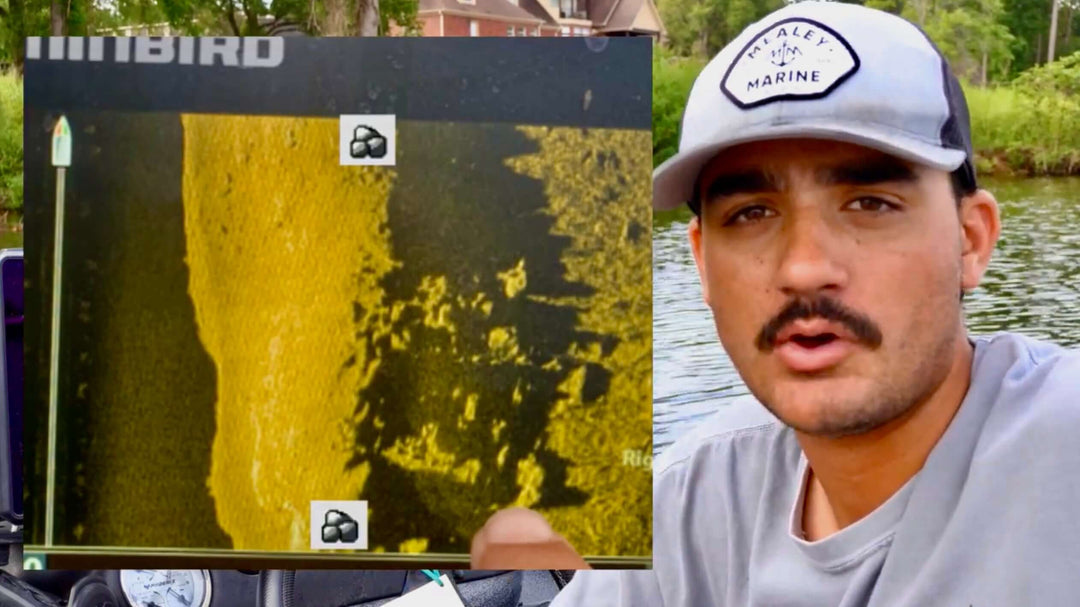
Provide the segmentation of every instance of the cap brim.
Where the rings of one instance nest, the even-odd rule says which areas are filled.
[[[823,139],[845,142],[865,146],[925,166],[951,172],[960,167],[968,157],[965,151],[947,148],[902,134],[881,131],[872,127],[859,127],[848,124],[830,124],[817,121],[814,125],[796,124],[764,127],[743,131],[731,137],[676,154],[657,167],[653,174],[653,207],[657,210],[670,210],[688,202],[693,197],[695,184],[703,168],[720,151],[736,145],[757,141],[796,138]]]

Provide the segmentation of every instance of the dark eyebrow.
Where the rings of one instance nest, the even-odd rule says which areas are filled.
[[[738,194],[767,193],[779,193],[783,186],[774,174],[760,169],[755,169],[742,172],[720,175],[707,186],[704,201],[713,201],[719,198],[731,196]]]
[[[817,172],[816,177],[819,183],[829,186],[840,185],[866,186],[887,183],[913,183],[918,181],[919,177],[914,168],[900,159],[890,156],[880,156],[821,168]],[[719,175],[707,186],[703,202],[711,202],[720,198],[743,194],[778,193],[782,191],[784,186],[783,180],[773,172],[758,168],[739,172]]]
[[[847,185],[864,186],[888,183],[913,183],[918,181],[918,175],[912,166],[898,159],[891,157],[883,157],[853,162],[819,169],[816,176],[819,183],[826,185]]]

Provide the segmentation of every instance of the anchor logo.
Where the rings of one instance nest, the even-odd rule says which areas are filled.
[[[787,40],[784,40],[781,44],[780,48],[770,51],[771,58],[770,62],[779,67],[784,67],[795,61],[798,56],[802,55],[802,51],[796,46],[787,44]]]

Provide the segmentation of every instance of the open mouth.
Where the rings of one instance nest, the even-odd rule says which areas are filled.
[[[839,337],[833,333],[822,333],[814,335],[796,334],[791,337],[790,341],[805,348],[812,349],[829,344]]]
[[[842,328],[823,319],[798,320],[778,336],[778,345],[775,352],[782,364],[792,371],[800,373],[815,373],[825,371],[839,364],[855,351],[855,343],[850,337],[844,334]]]

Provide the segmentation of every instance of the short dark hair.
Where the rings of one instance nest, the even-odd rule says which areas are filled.
[[[958,205],[962,202],[963,198],[971,195],[975,193],[977,189],[977,185],[972,183],[970,179],[962,169],[959,169],[950,173],[950,179],[952,186],[953,193]]]

